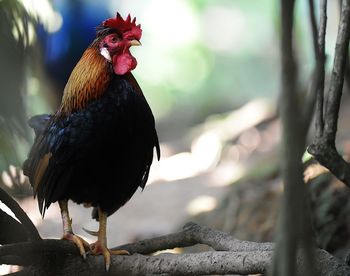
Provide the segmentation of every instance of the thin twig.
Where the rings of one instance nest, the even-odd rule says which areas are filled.
[[[350,92],[350,57],[349,54],[346,60],[345,77],[344,75],[346,87],[348,92]]]
[[[27,231],[28,239],[31,240],[40,240],[41,238],[37,229],[33,223],[27,215],[15,200],[9,195],[1,188],[0,189],[0,201],[2,201],[15,215],[22,224],[26,230]]]
[[[327,0],[321,0],[320,11],[320,25],[318,35],[318,51],[316,61],[317,66],[316,67],[316,75],[315,79],[317,99],[316,100],[316,117],[315,121],[316,127],[316,139],[318,139],[323,135],[324,127],[324,116],[323,112],[324,104],[324,93],[325,71],[325,63],[326,59],[325,52],[325,39],[326,35],[327,15]]]
[[[309,14],[311,27],[312,33],[312,39],[314,50],[315,59],[319,58],[318,57],[318,48],[317,37],[318,31],[315,12],[314,1],[315,0],[309,0]]]
[[[350,67],[349,69],[350,63],[350,56],[348,55],[346,59],[345,71],[344,78],[345,84],[347,88],[347,91],[350,92]],[[338,2],[339,13],[341,16],[342,6],[342,0],[338,0],[337,2]]]
[[[312,81],[308,95],[305,113],[305,123],[304,130],[305,136],[309,128],[309,124],[315,109],[316,119],[316,137],[322,137],[324,123],[323,122],[323,104],[324,82],[324,78],[325,70],[324,72],[325,60],[325,44],[326,22],[327,18],[326,13],[327,0],[321,0],[320,25],[319,30],[317,27],[314,4],[314,0],[309,0],[309,5],[310,21],[312,33],[312,39],[313,43],[314,55],[316,62],[312,77]]]

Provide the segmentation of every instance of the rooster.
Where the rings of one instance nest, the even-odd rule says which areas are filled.
[[[36,135],[34,143],[23,166],[24,173],[28,176],[38,201],[39,209],[43,217],[51,203],[58,202],[60,207],[63,226],[63,239],[73,241],[79,249],[81,255],[85,258],[87,249],[96,255],[104,255],[106,270],[110,265],[110,254],[128,254],[125,250],[114,251],[107,249],[106,227],[107,217],[115,212],[128,201],[139,187],[145,188],[153,158],[154,147],[159,161],[160,151],[153,114],[139,86],[131,72],[137,66],[137,62],[130,52],[130,46],[139,46],[142,33],[141,26],[136,24],[136,17],[132,21],[130,15],[124,20],[118,12],[115,18],[109,18],[96,28],[96,38],[86,50],[73,70],[65,87],[61,105],[53,115],[37,115],[29,120],[29,124],[34,130]],[[68,209],[68,200],[93,207],[92,217],[99,221],[99,231],[89,232],[98,236],[97,241],[91,245],[73,233],[71,220]]]

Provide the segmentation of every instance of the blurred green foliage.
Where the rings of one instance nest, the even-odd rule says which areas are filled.
[[[25,97],[26,93],[26,67],[30,54],[30,41],[31,37],[30,32],[33,32],[33,26],[36,21],[27,12],[20,1],[14,0],[2,0],[0,3],[0,37],[1,41],[0,46],[0,133],[0,169],[3,169],[10,164],[20,164],[24,157],[23,147],[24,145],[24,140],[28,138],[28,130],[26,124]]]
[[[166,118],[183,106],[188,107],[188,103],[192,103],[192,107],[197,111],[202,118],[213,112],[227,111],[255,97],[276,97],[278,85],[278,52],[279,46],[274,17],[277,6],[275,1],[268,0],[250,1],[194,1],[170,1],[163,5],[159,1],[144,1],[142,9],[149,9],[155,12],[145,12],[138,17],[144,29],[143,48],[136,53],[139,61],[139,66],[135,73],[152,105],[158,118]],[[133,10],[133,6],[124,1],[123,10]],[[170,9],[174,12],[175,16],[169,16]],[[147,6],[152,2],[152,8]],[[166,27],[159,27],[162,23]]]

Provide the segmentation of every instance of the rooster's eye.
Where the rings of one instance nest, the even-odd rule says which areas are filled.
[[[116,42],[117,40],[115,36],[114,35],[111,39],[112,42]]]

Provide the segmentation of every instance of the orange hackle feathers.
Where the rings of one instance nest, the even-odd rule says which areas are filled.
[[[104,57],[99,52],[98,47],[90,46],[84,53],[82,57],[73,70],[65,87],[60,110],[61,113],[69,113],[84,108],[91,101],[100,97],[106,89],[111,79],[111,74],[109,66]]]

